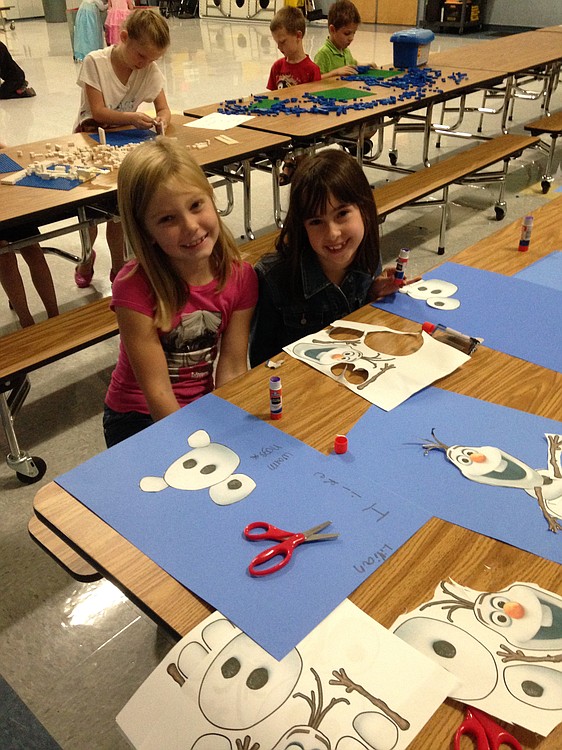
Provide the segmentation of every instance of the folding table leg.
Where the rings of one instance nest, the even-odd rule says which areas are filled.
[[[549,146],[547,162],[544,173],[541,178],[541,185],[542,193],[545,194],[550,190],[550,186],[554,179],[553,177],[552,170],[554,155],[558,133],[550,133],[551,140],[550,147]]]
[[[256,238],[251,227],[251,167],[249,159],[242,162],[243,170],[243,192],[244,226],[246,235],[250,241]]]
[[[29,382],[27,378],[13,386],[8,380],[1,385],[4,389],[0,394],[0,417],[9,449],[6,461],[9,468],[16,472],[18,478],[22,483],[29,484],[37,482],[44,476],[46,469],[46,464],[41,458],[32,456],[28,453],[20,449],[14,429],[12,409],[6,394],[8,389],[11,389],[10,399],[16,412],[29,390]]]

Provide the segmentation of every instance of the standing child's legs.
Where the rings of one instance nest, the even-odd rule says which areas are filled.
[[[0,254],[0,283],[5,291],[22,327],[32,326],[35,322],[28,307],[24,284],[18,267],[17,258],[14,252]],[[22,256],[29,267],[32,281],[45,307],[48,317],[53,317],[59,314],[55,291],[51,274],[42,250],[37,243],[21,250]],[[0,246],[5,246],[8,242],[0,240]],[[22,238],[13,236],[13,240]]]
[[[17,316],[22,327],[27,327],[33,325],[34,321],[27,304],[27,300],[23,281],[17,263],[16,253],[10,252],[0,254],[0,282],[13,309]],[[0,246],[4,246],[8,243],[0,242]]]
[[[49,318],[57,316],[59,312],[53,280],[48,264],[42,249],[37,243],[21,249],[21,254],[28,266],[33,284],[39,296],[42,301]]]

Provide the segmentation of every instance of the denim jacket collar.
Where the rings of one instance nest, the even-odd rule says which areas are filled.
[[[307,250],[302,254],[300,264],[303,292],[305,299],[309,299],[328,287],[332,286],[332,282],[326,277],[315,254]],[[361,285],[367,288],[371,285],[373,278],[371,275],[358,269],[352,268],[347,273],[341,285],[342,290],[351,282],[354,286]]]

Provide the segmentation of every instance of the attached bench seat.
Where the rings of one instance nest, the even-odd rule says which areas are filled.
[[[524,126],[533,136],[550,135],[550,145],[544,144],[541,140],[540,145],[547,153],[548,157],[544,173],[541,178],[541,188],[544,195],[548,192],[553,181],[552,167],[557,138],[562,134],[562,110],[550,115],[529,123]]]
[[[468,148],[428,167],[412,173],[375,189],[374,193],[380,220],[384,221],[387,215],[406,206],[441,205],[442,211],[438,250],[439,256],[445,252],[445,237],[449,186],[455,183],[460,184],[474,182],[500,182],[500,192],[494,208],[498,220],[504,219],[507,205],[504,200],[505,184],[509,161],[520,154],[524,149],[538,144],[539,139],[523,135],[506,134]],[[503,170],[494,172],[484,172],[484,170],[500,161],[504,161]],[[421,201],[439,190],[443,191],[441,200]]]
[[[388,215],[399,209],[414,205],[423,206],[442,206],[442,215],[439,241],[438,254],[445,254],[446,213],[448,204],[448,189],[451,184],[476,181],[480,182],[499,181],[501,185],[499,198],[495,206],[496,217],[500,220],[505,216],[506,205],[503,197],[508,164],[510,159],[516,157],[526,148],[537,145],[540,139],[536,137],[508,134],[478,144],[453,155],[431,166],[412,173],[374,189],[374,193],[379,221],[382,223]],[[273,251],[280,230],[275,230],[253,241],[243,243],[239,248],[244,259],[254,264],[263,254]],[[501,161],[505,162],[502,172],[481,172],[485,169]],[[442,199],[422,202],[423,199],[440,190],[443,191]]]
[[[33,457],[19,448],[13,424],[13,418],[23,403],[30,387],[27,373],[118,334],[117,318],[109,308],[110,298],[106,297],[2,337],[0,341],[0,416],[10,451],[7,457],[7,465],[15,471],[21,482],[30,483],[38,481],[45,474],[46,464],[42,459]]]

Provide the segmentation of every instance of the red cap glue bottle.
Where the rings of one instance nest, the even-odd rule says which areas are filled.
[[[427,321],[422,324],[422,330],[431,336],[442,342],[451,346],[466,354],[471,355],[482,341],[482,339],[475,338],[467,335],[441,324],[435,324]]]
[[[281,378],[278,376],[270,376],[269,385],[270,419],[277,420],[282,418],[282,389]]]
[[[524,217],[521,230],[521,235],[519,244],[518,249],[520,252],[524,252],[528,251],[530,243],[531,235],[533,224],[533,215],[529,215]]]

